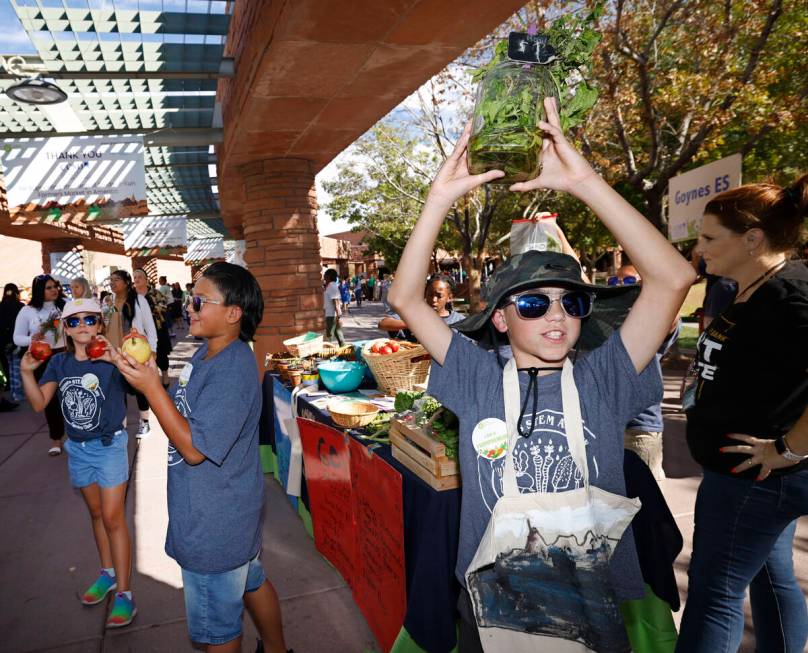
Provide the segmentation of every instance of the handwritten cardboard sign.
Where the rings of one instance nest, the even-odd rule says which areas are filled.
[[[339,571],[349,586],[354,587],[356,572],[356,530],[351,475],[350,453],[346,435],[342,432],[314,421],[298,417],[298,426],[303,446],[304,467],[310,502],[315,546]]]
[[[372,454],[358,441],[350,439],[350,459],[357,538],[357,572],[353,589],[354,598],[384,651],[390,650],[403,624],[406,611],[406,589],[403,520],[402,478],[400,473],[379,457]]]

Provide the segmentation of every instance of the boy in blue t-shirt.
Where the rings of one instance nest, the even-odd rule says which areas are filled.
[[[190,334],[206,340],[182,371],[171,397],[165,392],[153,359],[143,366],[125,354],[118,355],[115,363],[132,386],[144,393],[169,440],[168,459],[168,528],[165,551],[178,562],[182,570],[189,635],[194,642],[205,644],[208,651],[240,651],[242,610],[246,606],[260,634],[266,651],[285,653],[280,607],[275,590],[265,576],[260,560],[264,487],[258,448],[258,424],[262,407],[256,362],[249,344],[263,315],[263,300],[258,282],[246,269],[226,262],[211,264],[197,282],[189,305]]]

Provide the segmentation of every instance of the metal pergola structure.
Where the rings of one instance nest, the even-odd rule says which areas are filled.
[[[84,134],[89,135],[138,134],[144,135],[147,196],[150,215],[188,218],[188,238],[205,238],[226,235],[219,208],[213,144],[221,141],[221,113],[216,103],[217,79],[234,75],[233,61],[223,56],[233,5],[232,0],[137,0],[75,0],[9,0],[38,53],[37,57],[25,56],[25,68],[55,82],[69,96],[61,110],[73,112],[71,128],[54,124],[51,112],[35,105],[20,104],[0,92],[0,139]],[[0,76],[0,91],[13,83],[14,76],[5,71]]]

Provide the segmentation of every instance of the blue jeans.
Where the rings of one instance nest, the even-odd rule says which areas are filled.
[[[808,612],[805,599],[794,574],[792,551],[797,518],[808,513],[808,470],[770,478],[762,482],[724,475],[705,470],[696,501],[693,552],[689,570],[689,588],[676,651],[682,653],[734,653],[740,645],[744,628],[743,599],[749,586],[757,653],[779,652],[802,653],[808,638]]]
[[[260,552],[254,558],[235,569],[219,573],[200,573],[182,569],[182,573],[188,630],[192,641],[204,644],[221,644],[234,640],[242,634],[243,595],[258,590],[265,580],[265,574],[259,558]]]

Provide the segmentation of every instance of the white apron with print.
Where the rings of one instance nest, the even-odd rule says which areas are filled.
[[[609,560],[623,533],[640,507],[639,499],[630,499],[590,486],[580,405],[571,362],[565,361],[561,379],[562,401],[569,452],[582,475],[583,488],[555,493],[519,493],[512,453],[518,436],[520,391],[516,362],[511,358],[503,372],[505,408],[508,442],[503,471],[503,496],[497,501],[485,532],[465,575],[483,648],[488,653],[515,653],[543,651],[617,653],[630,650],[625,628],[610,580]]]

